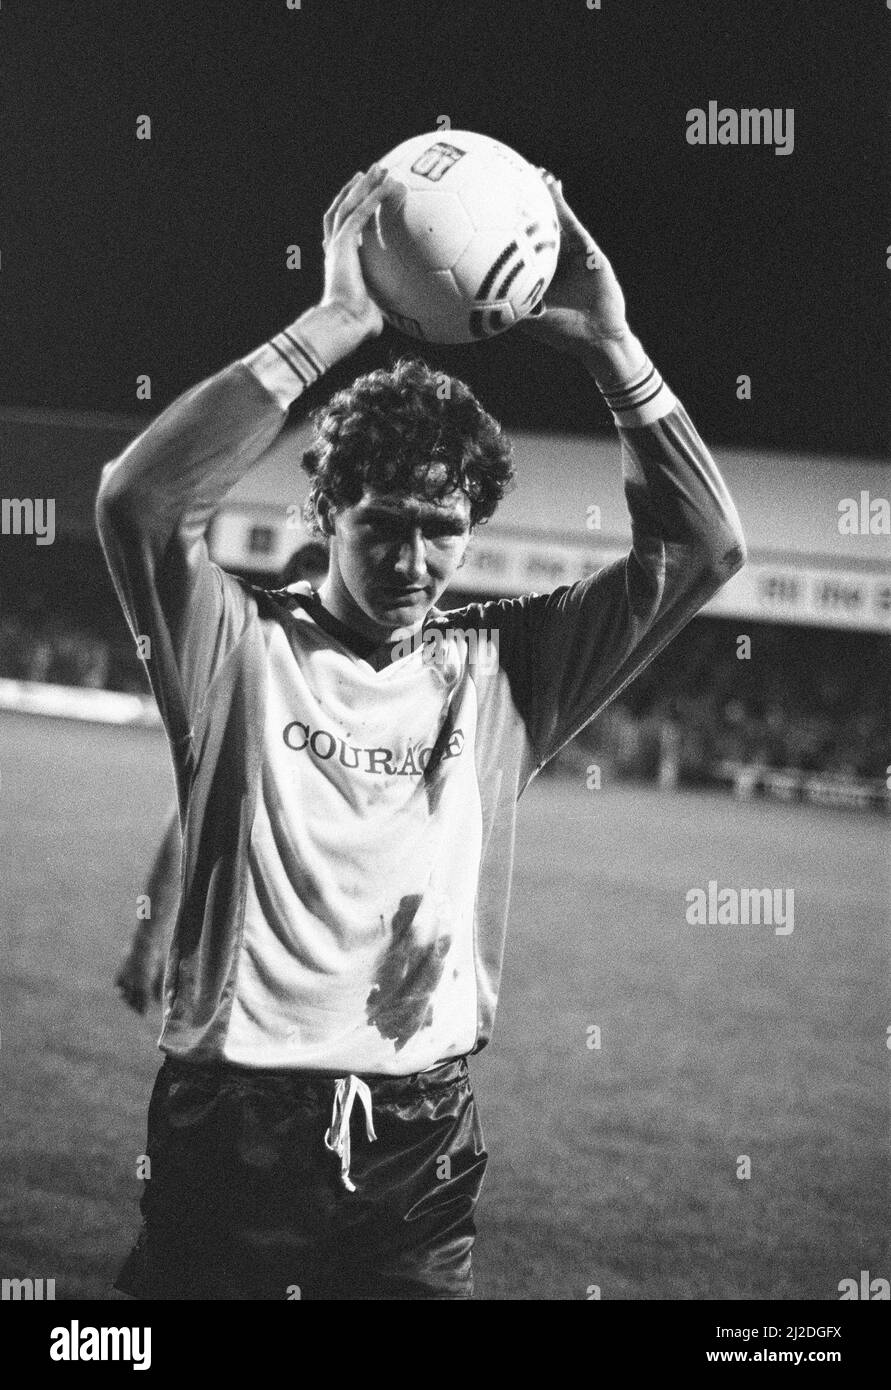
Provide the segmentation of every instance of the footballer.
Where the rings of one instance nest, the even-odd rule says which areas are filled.
[[[470,1299],[474,1214],[488,1160],[467,1064],[492,1036],[505,941],[518,799],[538,771],[638,673],[744,562],[744,541],[733,501],[697,432],[626,322],[624,297],[611,266],[565,202],[560,185],[547,174],[563,237],[557,272],[526,333],[577,360],[603,394],[619,430],[633,545],[625,558],[555,592],[440,611],[436,604],[463,560],[474,529],[492,516],[513,475],[508,441],[465,384],[411,359],[361,377],[314,413],[314,442],[304,457],[312,525],[328,542],[329,566],[323,582],[264,591],[225,573],[209,559],[205,531],[220,502],[278,436],[292,402],[384,325],[363,281],[358,251],[363,225],[398,185],[376,165],[341,189],[324,217],[325,274],[322,298],[271,340],[180,396],[102,474],[96,517],[108,564],[133,635],[152,639],[146,667],[170,743],[183,839],[180,896],[164,981],[162,1065],[150,1100],[142,1231],[115,1284],[125,1294],[148,1299],[303,1299]],[[483,634],[499,660],[481,662],[467,633]]]

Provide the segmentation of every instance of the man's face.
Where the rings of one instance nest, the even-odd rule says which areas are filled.
[[[331,576],[349,606],[354,605],[353,623],[361,621],[366,630],[384,634],[420,623],[447,586],[464,557],[470,537],[470,500],[460,489],[437,500],[403,492],[387,492],[366,486],[362,498],[355,504],[333,512],[334,533],[331,542]]]

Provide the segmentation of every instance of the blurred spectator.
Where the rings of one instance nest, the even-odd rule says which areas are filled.
[[[327,574],[329,560],[327,546],[319,541],[308,541],[294,552],[283,569],[280,580],[281,587],[285,587],[302,580],[308,580],[314,590]]]
[[[661,788],[674,789],[679,782],[684,744],[683,729],[673,700],[658,717],[659,758],[658,771],[658,781]]]

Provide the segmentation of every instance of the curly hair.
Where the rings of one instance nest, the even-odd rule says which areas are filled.
[[[431,370],[422,359],[402,357],[390,369],[378,369],[360,377],[310,415],[315,437],[312,446],[303,454],[302,465],[313,483],[303,509],[304,521],[312,534],[322,535],[316,505],[322,493],[336,506],[350,506],[360,501],[366,485],[438,499],[459,488],[470,499],[470,528],[489,520],[513,480],[512,446],[497,421],[484,410],[462,380]]]

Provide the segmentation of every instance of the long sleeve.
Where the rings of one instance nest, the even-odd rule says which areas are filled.
[[[189,739],[209,686],[245,627],[249,598],[240,585],[210,560],[205,537],[209,521],[228,491],[253,466],[281,430],[286,413],[251,370],[237,362],[180,396],[114,461],[103,470],[96,506],[97,526],[111,575],[134,638],[148,639],[144,663],[169,736],[175,745]]]
[[[144,663],[173,747],[189,742],[210,685],[245,630],[253,601],[245,588],[210,561],[205,536],[211,518],[230,489],[255,465],[283,428],[289,404],[355,345],[355,330],[347,318],[315,307],[257,350],[186,392],[166,409],[102,474],[96,505],[97,526],[111,575],[134,638],[149,639]]]
[[[488,621],[499,628],[499,661],[510,683],[512,698],[525,723],[535,761],[530,773],[545,763],[635,677],[745,562],[745,543],[737,512],[717,468],[682,405],[678,404],[652,424],[620,429],[625,494],[632,522],[632,547],[626,558],[573,585],[560,587],[551,593],[485,606]]]

